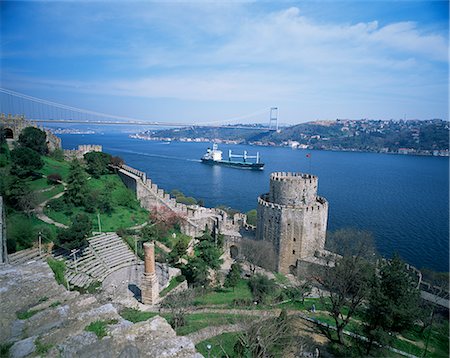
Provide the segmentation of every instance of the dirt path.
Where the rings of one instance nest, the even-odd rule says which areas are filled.
[[[44,207],[45,209],[47,203],[51,200],[59,198],[65,193],[66,186],[64,186],[64,191],[55,195],[52,197],[39,204],[35,209],[35,214],[37,218],[49,224],[52,224],[60,228],[68,228],[68,226],[61,223],[55,221],[44,214]]]

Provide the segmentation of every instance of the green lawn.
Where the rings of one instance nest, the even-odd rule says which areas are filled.
[[[50,241],[56,237],[57,229],[54,225],[47,224],[33,216],[29,217],[20,212],[10,210],[7,215],[6,222],[8,230],[7,231],[8,251],[10,253],[32,247],[33,244],[37,244],[39,231],[44,232],[43,241],[44,243]]]
[[[119,314],[126,320],[135,323],[148,320],[148,319],[152,318],[157,315],[159,314],[155,312],[146,312],[140,311],[136,309],[130,308],[124,308]]]
[[[64,189],[63,185],[56,185],[50,190],[42,192],[38,192],[37,195],[37,199],[39,203],[41,203],[62,192]]]
[[[120,228],[125,228],[142,224],[148,220],[148,212],[144,209],[140,207],[137,201],[125,186],[117,175],[112,174],[103,176],[98,179],[92,178],[88,181],[89,188],[93,190],[107,190],[110,196],[113,208],[112,214],[100,214],[101,228],[103,232],[108,231],[115,231]],[[60,211],[55,211],[49,208],[45,208],[46,215],[56,221],[67,225],[71,224],[73,216],[81,212],[85,212],[83,207],[75,207],[68,210]],[[97,213],[86,213],[91,219],[95,231],[99,230]]]
[[[210,326],[218,326],[238,323],[242,321],[244,317],[240,315],[229,314],[215,313],[195,313],[187,315],[187,324],[183,326],[176,329],[177,335],[187,335],[189,334]],[[245,318],[250,319],[255,319],[251,316],[245,316]],[[167,317],[170,319],[170,316]]]
[[[220,357],[224,356],[235,357],[234,346],[239,338],[240,333],[226,333],[213,337],[210,339],[201,342],[196,345],[197,351],[205,357]],[[209,351],[207,347],[209,345],[212,347]],[[226,356],[224,353],[225,350]]]
[[[42,174],[47,176],[47,175],[56,173],[60,174],[64,182],[65,180],[66,182],[69,172],[70,163],[66,161],[58,161],[52,158],[43,156],[42,159],[43,160],[45,164],[43,168],[39,171]]]
[[[220,289],[212,291],[207,293],[201,297],[196,298],[195,305],[232,305],[235,299],[246,299],[251,300],[252,296],[246,280],[241,279],[235,289]]]

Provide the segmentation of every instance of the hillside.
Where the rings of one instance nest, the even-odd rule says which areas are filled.
[[[307,149],[367,151],[409,154],[440,155],[448,155],[449,143],[449,123],[441,120],[431,120],[421,121],[417,120],[399,121],[363,120],[337,120],[335,121],[321,121],[304,123],[284,128],[277,132],[261,129],[257,129],[253,126],[243,126],[227,128],[223,127],[188,127],[180,129],[172,129],[139,133],[136,137],[141,139],[158,140],[205,141],[222,141],[246,144],[289,146]]]

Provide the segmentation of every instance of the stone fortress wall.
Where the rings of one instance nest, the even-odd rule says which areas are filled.
[[[64,150],[64,154],[65,158],[69,160],[76,159],[83,159],[84,154],[88,153],[89,152],[102,152],[102,146],[100,145],[87,144],[83,145],[78,145],[78,149],[72,150]]]
[[[228,237],[240,237],[239,229],[242,224],[242,214],[237,214],[230,218],[224,210],[213,208],[207,208],[196,205],[186,205],[178,202],[156,184],[151,181],[144,172],[138,170],[127,165],[122,165],[119,174],[126,186],[135,191],[137,198],[140,202],[142,207],[149,209],[163,207],[171,211],[180,217],[182,221],[181,226],[181,231],[185,234],[195,238],[201,236],[206,229],[211,230],[215,233],[220,233]]]
[[[47,137],[47,145],[50,151],[61,148],[61,139],[54,134],[50,131],[42,127],[39,127],[35,122],[27,120],[24,115],[17,115],[13,116],[10,114],[6,115],[2,112],[0,115],[0,126],[4,127],[6,131],[6,135],[8,139],[12,139],[17,140],[23,130],[27,127],[34,127],[38,128],[42,130],[46,133]]]
[[[7,241],[6,234],[6,217],[5,210],[3,204],[3,198],[4,197],[0,196],[0,264],[8,263],[7,244],[6,239]]]
[[[320,255],[324,251],[328,213],[328,202],[324,198],[317,196],[318,178],[308,174],[284,172],[275,172],[270,175],[270,192],[258,197],[256,239],[268,241],[272,243],[278,255],[277,271],[286,274],[290,273],[297,267],[298,261]]]

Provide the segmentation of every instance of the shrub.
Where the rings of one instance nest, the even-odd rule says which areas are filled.
[[[56,173],[52,173],[47,176],[47,180],[48,184],[57,184],[61,182],[62,180],[62,178],[60,174]]]

